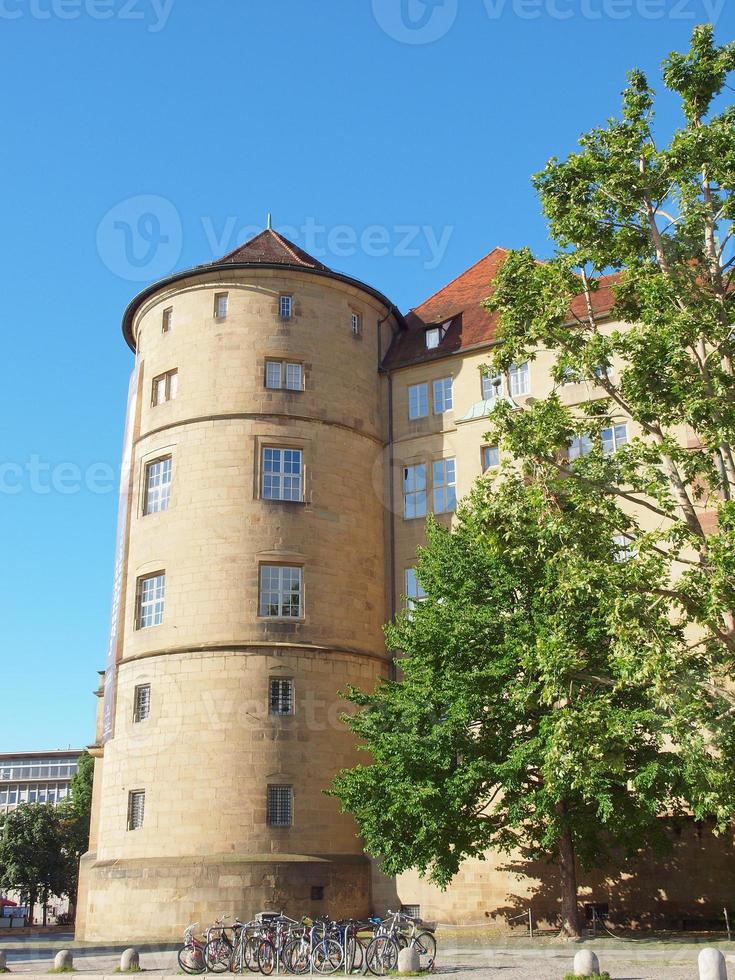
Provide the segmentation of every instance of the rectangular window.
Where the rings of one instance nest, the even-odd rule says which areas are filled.
[[[612,455],[623,445],[628,441],[626,424],[619,424],[602,430],[601,435],[602,447],[604,455]]]
[[[428,383],[423,383],[409,386],[408,391],[409,419],[414,420],[428,416]]]
[[[269,826],[278,827],[291,827],[293,820],[293,794],[291,786],[275,785],[269,785],[267,793],[267,822]]]
[[[214,301],[214,317],[219,320],[227,318],[228,312],[229,298],[228,293],[223,292],[215,294]]]
[[[177,370],[171,370],[161,375],[154,377],[152,384],[152,405],[156,406],[168,401],[175,400],[177,392],[178,373]]]
[[[128,815],[127,826],[129,831],[139,829],[143,826],[145,806],[145,792],[140,790],[129,792],[128,799]]]
[[[418,581],[416,569],[413,567],[405,569],[405,587],[406,607],[410,609],[414,608],[417,602],[424,600],[427,594]]]
[[[139,578],[137,584],[136,613],[136,629],[142,629],[160,625],[163,621],[165,598],[165,573],[161,572],[154,575]]]
[[[529,362],[527,361],[517,365],[511,365],[509,372],[510,394],[513,396],[527,395],[530,391],[530,377]]]
[[[570,441],[569,450],[569,459],[574,460],[591,452],[593,444],[592,439],[588,436],[577,436]]]
[[[403,492],[404,502],[404,519],[411,519],[425,516],[426,512],[426,464],[417,464],[404,468]]]
[[[287,362],[268,360],[266,364],[266,388],[273,389],[303,390],[303,368],[301,363],[295,362]]]
[[[301,363],[286,363],[286,388],[289,390],[303,390],[303,373]]]
[[[170,332],[172,325],[173,309],[170,307],[163,310],[162,319],[162,332],[166,333]]]
[[[362,318],[360,314],[352,311],[351,316],[351,325],[352,335],[356,337],[360,337],[362,330]]]
[[[262,451],[262,495],[264,499],[288,501],[299,501],[303,500],[302,461],[302,451],[298,449],[292,449],[269,447],[264,447]]]
[[[438,460],[433,463],[433,509],[434,513],[450,512],[456,510],[456,491],[455,458]]]
[[[294,713],[294,683],[292,679],[271,678],[270,686],[269,713],[275,715],[290,715]]]
[[[303,568],[295,566],[261,565],[260,570],[259,613],[260,617],[279,618],[301,618],[303,611]]]
[[[151,692],[150,684],[135,686],[134,699],[134,722],[138,723],[147,719],[150,714]]]
[[[594,372],[595,377],[599,379],[606,378],[611,378],[613,373],[611,365],[601,364],[595,367]]]
[[[452,378],[449,377],[433,381],[433,388],[434,414],[441,414],[453,408],[453,393]]]
[[[581,379],[578,372],[574,369],[568,366],[563,369],[561,385],[566,386],[579,383]]]
[[[292,317],[293,301],[291,295],[281,295],[279,301],[279,314],[282,319],[287,320]]]
[[[144,511],[146,515],[167,510],[170,501],[172,478],[172,458],[168,456],[148,463],[145,468],[145,488]]]
[[[492,375],[484,372],[481,376],[481,383],[482,397],[485,401],[500,397],[502,392],[503,384],[502,375]]]
[[[614,554],[614,560],[617,562],[623,562],[629,560],[637,556],[637,551],[633,538],[625,534],[621,534],[613,536]]]
[[[425,339],[427,349],[437,349],[442,339],[440,328],[430,328],[426,330]]]
[[[500,465],[500,461],[499,446],[486,446],[482,448],[482,466],[483,472]]]

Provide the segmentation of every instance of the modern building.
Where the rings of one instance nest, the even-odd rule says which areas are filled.
[[[552,389],[550,354],[514,367],[507,378],[485,378],[481,369],[495,340],[495,320],[480,306],[506,253],[498,248],[404,317],[380,291],[331,270],[270,229],[216,262],[170,276],[138,294],[125,312],[122,331],[135,356],[126,427],[111,640],[99,711],[90,852],[83,858],[77,920],[78,938],[123,941],[179,935],[188,921],[211,921],[226,908],[246,917],[263,908],[361,917],[399,902],[443,921],[481,921],[508,906],[527,903],[534,883],[520,883],[510,861],[470,861],[445,895],[412,875],[389,881],[364,854],[353,822],[324,791],[336,771],[357,760],[353,739],[339,719],[346,706],[339,693],[349,685],[370,688],[392,669],[380,627],[407,601],[421,600],[413,566],[428,510],[449,524],[458,501],[481,474],[498,466],[498,447],[486,444],[487,419],[498,397],[519,405]],[[691,904],[692,872],[656,884],[669,912]],[[595,395],[595,384],[572,382],[561,389],[566,401],[582,402]],[[633,435],[632,424],[605,432],[611,451]],[[643,890],[626,878],[627,900],[650,906]],[[613,305],[606,283],[594,295],[601,313]],[[600,880],[589,884],[596,901],[610,895]],[[732,847],[717,858],[734,869]]]
[[[41,752],[5,753],[0,754],[0,814],[6,813],[23,803],[50,803],[57,804],[69,796],[71,779],[78,769],[78,760],[83,750],[54,750]]]

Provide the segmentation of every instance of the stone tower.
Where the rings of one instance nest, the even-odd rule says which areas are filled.
[[[369,688],[388,669],[381,628],[391,609],[385,563],[389,522],[384,505],[388,424],[378,365],[402,320],[385,296],[357,281],[333,272],[270,228],[219,261],[171,276],[138,294],[125,312],[123,330],[135,357],[128,412],[110,655],[101,700],[90,851],[82,861],[77,926],[79,939],[120,941],[179,936],[187,922],[212,920],[225,910],[246,916],[265,908],[365,916],[370,908],[370,870],[353,822],[324,791],[336,770],[356,762],[353,738],[338,718],[345,706],[338,693],[351,684]]]

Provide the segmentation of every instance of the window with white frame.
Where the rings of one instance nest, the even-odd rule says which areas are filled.
[[[442,338],[440,328],[436,327],[433,327],[426,330],[425,339],[426,349],[433,349],[438,348]]]
[[[303,365],[298,362],[291,362],[276,360],[266,360],[265,388],[274,389],[285,389],[295,391],[303,390]]]
[[[518,396],[527,395],[530,391],[530,375],[529,362],[525,361],[518,365],[511,365],[508,373],[510,390],[511,396]]]
[[[628,441],[627,428],[627,424],[619,424],[601,430],[601,438],[603,453],[606,455],[612,455],[622,446]]]
[[[267,789],[267,822],[270,827],[291,827],[293,820],[293,791],[291,786],[279,785],[269,785]]]
[[[614,553],[614,560],[617,562],[623,562],[629,560],[637,555],[637,550],[635,546],[633,538],[625,534],[618,534],[613,537]]]
[[[287,320],[292,317],[293,305],[293,296],[284,294],[279,297],[279,314],[282,319]]]
[[[155,574],[139,578],[137,582],[136,597],[136,629],[142,629],[162,625],[164,615],[165,597],[165,583],[166,579],[165,572],[160,572]]]
[[[170,502],[172,479],[172,456],[166,456],[146,464],[145,473],[144,514],[146,515],[167,510]]]
[[[405,569],[405,589],[406,605],[407,609],[411,609],[415,607],[416,603],[422,601],[427,597],[427,593],[421,585],[417,576],[417,572],[415,567],[410,567]]]
[[[220,320],[226,318],[228,314],[229,300],[229,294],[226,292],[216,293],[214,299],[214,314],[215,318]]]
[[[262,498],[271,500],[292,501],[301,501],[303,497],[303,474],[302,453],[301,449],[294,449],[275,447],[262,447]]]
[[[175,400],[177,394],[178,380],[178,371],[174,369],[153,378],[152,387],[152,406],[156,406],[169,401]]]
[[[481,382],[482,398],[486,401],[499,397],[502,393],[503,383],[502,375],[499,374],[493,375],[484,371],[481,376]]]
[[[433,408],[434,414],[441,414],[450,410],[453,408],[453,382],[451,377],[433,380]]]
[[[292,679],[275,678],[271,678],[270,683],[269,706],[269,713],[275,715],[290,715],[294,713],[294,683]]]
[[[426,464],[416,464],[404,468],[403,488],[404,508],[404,519],[411,519],[425,516],[426,512]]]
[[[567,366],[563,368],[561,384],[565,386],[579,383],[581,379],[579,373],[572,367]]]
[[[139,723],[149,718],[151,701],[151,688],[150,684],[144,684],[135,686],[134,697],[134,722]]]
[[[456,510],[456,470],[454,457],[435,461],[432,468],[433,486],[433,513],[450,512]]]
[[[145,791],[141,790],[135,790],[128,793],[128,804],[127,827],[129,831],[140,829],[143,825],[145,809]]]
[[[355,311],[351,311],[351,329],[353,337],[357,337],[361,336],[362,330],[362,315]]]
[[[586,435],[580,435],[573,438],[569,445],[568,455],[570,460],[579,458],[591,452],[593,445],[592,438]]]
[[[265,564],[260,566],[259,611],[260,617],[275,618],[300,618],[303,613],[303,569],[298,566],[285,566]]]
[[[482,449],[482,465],[483,473],[490,469],[498,467],[500,464],[500,454],[498,446],[484,446]]]
[[[607,378],[611,378],[613,373],[612,366],[605,364],[598,364],[594,369],[594,374],[598,379]]]
[[[170,307],[163,310],[162,317],[162,333],[169,333],[172,327],[173,313],[173,309],[174,308]]]
[[[425,383],[408,386],[408,411],[410,420],[414,420],[428,416],[428,384]]]

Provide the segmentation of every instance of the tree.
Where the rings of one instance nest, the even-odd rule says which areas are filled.
[[[722,826],[732,813],[734,744],[731,719],[721,698],[701,688],[681,627],[670,619],[666,605],[651,602],[648,595],[667,560],[655,553],[625,556],[614,539],[620,517],[615,502],[601,495],[593,507],[573,483],[553,473],[528,481],[509,472],[493,486],[480,480],[451,531],[428,519],[427,546],[419,551],[418,577],[428,596],[386,628],[390,646],[403,651],[400,679],[382,682],[372,694],[351,689],[346,696],[361,709],[345,719],[371,756],[371,762],[338,774],[332,792],[356,818],[368,851],[379,857],[390,875],[415,867],[444,889],[467,857],[484,858],[488,849],[510,852],[519,848],[559,864],[563,935],[578,936],[577,864],[600,867],[619,848],[630,854],[664,842],[660,816],[692,811],[697,817],[714,814]]]
[[[0,883],[4,888],[17,890],[28,901],[32,924],[34,907],[40,896],[43,906],[43,922],[46,923],[46,906],[50,896],[64,894],[67,881],[68,863],[63,847],[60,815],[53,805],[32,803],[21,805],[0,819]]]
[[[94,758],[87,752],[83,752],[78,759],[78,768],[71,780],[71,797],[59,806],[63,847],[67,862],[67,878],[64,889],[64,894],[68,895],[72,908],[76,903],[78,884],[79,863],[83,854],[88,850],[91,814],[94,767]]]
[[[710,25],[696,27],[688,54],[672,53],[663,65],[663,82],[680,100],[684,121],[663,146],[655,139],[654,93],[640,70],[630,74],[620,117],[581,137],[579,150],[562,161],[553,158],[534,179],[558,252],[552,262],[538,263],[527,249],[509,254],[486,307],[499,315],[499,347],[491,370],[506,371],[512,363],[534,358],[541,348],[556,354],[555,380],[593,379],[600,395],[581,414],[565,406],[557,391],[520,413],[505,404],[495,412],[493,434],[529,473],[552,468],[575,481],[591,500],[602,492],[621,503],[639,546],[670,556],[660,581],[649,588],[651,596],[669,603],[673,615],[692,630],[692,643],[703,644],[704,678],[726,693],[735,663],[735,300],[735,168],[735,106],[720,106],[720,95],[735,64],[735,42],[717,48]],[[613,456],[592,453],[572,463],[565,449],[573,437],[599,437],[602,428],[632,418],[640,433]],[[614,301],[610,315],[599,293],[601,286],[612,287]],[[609,327],[614,320],[627,324],[622,330]],[[644,532],[645,519],[658,530]]]

